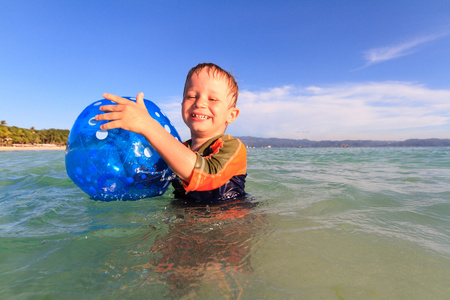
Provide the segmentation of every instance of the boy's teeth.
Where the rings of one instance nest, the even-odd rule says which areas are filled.
[[[209,119],[209,117],[204,115],[200,115],[192,114],[193,117],[203,119]]]

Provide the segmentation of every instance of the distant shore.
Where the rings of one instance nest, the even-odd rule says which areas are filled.
[[[67,146],[58,146],[53,144],[35,145],[29,145],[26,144],[22,145],[4,146],[0,146],[0,151],[14,151],[33,150],[65,150]]]

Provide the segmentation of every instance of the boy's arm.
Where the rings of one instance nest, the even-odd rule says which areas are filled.
[[[95,120],[107,120],[111,122],[107,122],[100,127],[104,130],[116,128],[122,128],[140,134],[144,136],[157,153],[163,158],[173,172],[177,174],[183,181],[189,184],[197,158],[196,154],[186,147],[169,133],[155,120],[150,116],[145,106],[143,98],[143,93],[138,94],[135,102],[113,95],[105,93],[103,97],[118,104],[101,106],[100,110],[108,113],[97,115]]]

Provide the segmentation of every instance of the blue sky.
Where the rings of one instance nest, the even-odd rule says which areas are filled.
[[[49,128],[70,129],[79,113],[89,104],[101,98],[103,92],[133,97],[141,91],[166,112],[184,139],[190,136],[180,117],[180,105],[185,77],[190,68],[201,62],[213,62],[234,73],[241,89],[238,105],[242,111],[237,121],[229,126],[228,133],[237,136],[277,137],[318,140],[366,139],[385,140],[404,140],[410,138],[450,138],[450,3],[446,1],[383,0],[369,1],[153,1],[41,0],[37,1],[0,0],[0,120],[6,120],[9,126],[40,129]]]

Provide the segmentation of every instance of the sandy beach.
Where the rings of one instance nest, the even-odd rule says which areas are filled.
[[[48,144],[44,145],[22,145],[4,146],[0,146],[0,151],[15,151],[34,150],[64,150],[67,148],[64,146],[60,146]]]

